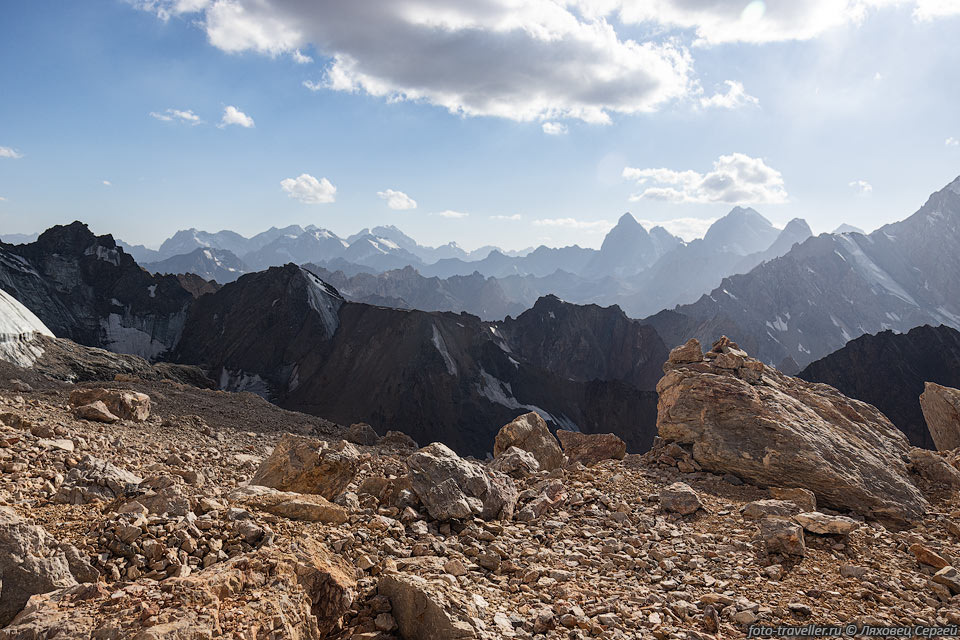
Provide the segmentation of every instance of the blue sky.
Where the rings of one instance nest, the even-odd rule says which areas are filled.
[[[496,244],[512,249],[537,244],[598,246],[606,229],[625,211],[691,237],[736,204],[750,204],[778,225],[803,216],[818,233],[846,222],[868,229],[907,216],[960,171],[960,3],[943,0],[832,0],[745,2],[721,0],[471,1],[402,0],[349,3],[297,0],[94,0],[83,2],[3,2],[0,13],[0,234],[30,232],[80,218],[96,231],[154,246],[179,228],[230,229],[249,235],[273,225],[314,224],[346,235],[366,226],[393,223],[423,243]],[[386,190],[405,193],[416,208],[390,209]],[[228,106],[244,124],[222,124]]]

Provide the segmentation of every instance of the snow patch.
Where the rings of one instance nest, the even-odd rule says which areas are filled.
[[[258,374],[249,374],[241,370],[230,370],[222,368],[219,383],[220,389],[233,392],[250,392],[269,400],[270,396],[269,386]]]
[[[480,395],[493,402],[512,409],[524,409],[537,412],[544,419],[572,431],[581,431],[578,425],[566,416],[562,415],[558,418],[533,404],[522,404],[514,397],[510,383],[502,381],[488,373],[481,367],[480,371],[481,379],[477,386]]]
[[[910,294],[886,272],[868,257],[850,236],[839,236],[839,240],[845,245],[863,277],[874,285],[878,286],[893,295],[915,306],[919,306]]]
[[[154,298],[155,296],[157,286],[158,285],[154,284],[147,287],[148,293],[149,293],[149,297]]]
[[[0,289],[0,359],[21,367],[29,367],[43,354],[43,349],[33,341],[37,335],[53,337],[53,333],[42,323],[39,318],[17,300],[4,291]]]
[[[106,349],[115,353],[133,354],[151,360],[167,350],[167,345],[155,339],[148,333],[138,328],[123,325],[121,315],[112,313],[105,319],[100,319],[100,327],[102,335],[102,343]]]
[[[335,290],[309,271],[301,270],[307,282],[308,305],[320,315],[326,334],[326,338],[332,337],[340,325],[338,312],[344,301]]]
[[[735,295],[731,293],[727,290],[722,288],[722,292],[731,298],[731,299],[736,300],[738,299]]]
[[[432,342],[442,357],[446,366],[448,374],[451,376],[456,376],[458,372],[456,364],[450,355],[444,340],[435,323],[432,327],[433,334],[432,338]]]
[[[117,249],[109,249],[98,244],[87,248],[84,253],[86,255],[96,255],[97,259],[119,266],[119,253]]]

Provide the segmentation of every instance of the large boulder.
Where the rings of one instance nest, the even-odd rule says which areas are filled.
[[[9,507],[0,507],[0,626],[7,625],[24,606],[32,595],[77,585],[79,580],[96,580],[97,573],[72,545],[59,543],[42,528],[21,517]]]
[[[378,593],[389,598],[392,608],[392,614],[395,619],[401,635],[405,640],[457,640],[478,637],[468,617],[453,601],[452,594],[445,593],[446,589],[442,583],[429,581],[419,576],[404,574],[388,574],[381,579],[378,586]]]
[[[295,493],[318,494],[331,501],[344,490],[356,476],[361,456],[355,446],[343,440],[331,443],[290,434],[284,434],[272,453],[261,465],[249,483]]]
[[[537,461],[541,469],[549,471],[564,465],[564,455],[556,439],[550,432],[545,422],[537,412],[531,412],[520,416],[502,427],[496,435],[494,446],[494,456],[496,457],[513,447],[529,452]]]
[[[578,462],[586,466],[608,459],[622,460],[626,454],[626,445],[624,441],[612,433],[600,434],[586,434],[578,432],[563,430],[558,430],[557,435],[563,450],[571,464]]]
[[[108,502],[138,488],[143,479],[130,472],[122,469],[109,462],[87,454],[77,466],[70,470],[62,484],[53,498],[53,502],[69,504],[84,504],[96,501]]]
[[[9,626],[0,630],[0,640],[34,640],[54,637],[60,640],[88,640],[92,638],[135,638],[141,640],[196,640],[218,637],[283,638],[287,640],[318,640],[329,636],[356,596],[356,586],[353,570],[317,543],[301,540],[283,549],[273,548],[239,556],[186,577],[175,577],[159,582],[144,577],[122,589],[108,588],[101,583],[68,587],[33,596]],[[171,606],[170,595],[174,593],[177,606]]]
[[[331,524],[340,524],[348,521],[348,514],[344,508],[330,502],[322,496],[279,491],[271,488],[253,485],[239,488],[231,492],[228,497],[252,508],[261,510],[275,515],[293,520]]]
[[[101,401],[106,406],[110,413],[124,420],[129,420],[137,422],[143,422],[149,418],[151,406],[151,400],[147,394],[126,390],[96,388],[79,388],[72,391],[69,397],[69,402],[72,407],[79,407]]]
[[[511,519],[518,497],[518,492],[512,479],[481,464],[463,459],[442,443],[433,443],[411,455],[407,460],[412,488],[432,517],[438,520],[462,519],[477,516],[486,519]]]
[[[941,451],[952,450],[960,447],[960,390],[930,382],[925,382],[924,392],[920,396],[920,404],[927,427],[937,449]]]
[[[699,361],[667,362],[665,375],[658,384],[658,433],[663,439],[691,446],[693,458],[703,469],[717,473],[730,473],[761,486],[802,487],[815,492],[818,503],[836,509],[849,509],[877,518],[901,523],[913,520],[925,512],[929,505],[911,480],[907,465],[910,449],[907,439],[876,407],[844,396],[831,387],[788,377],[750,357],[724,337]]]

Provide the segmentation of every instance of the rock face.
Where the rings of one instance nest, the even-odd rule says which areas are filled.
[[[872,404],[882,411],[909,439],[914,446],[932,449],[936,447],[919,400],[928,382],[952,388],[960,388],[960,331],[947,326],[919,326],[906,333],[882,331],[874,335],[864,335],[852,341],[833,353],[812,363],[798,375],[805,380],[829,384],[845,395]]]
[[[59,544],[43,529],[23,519],[8,507],[0,507],[0,598],[0,626],[6,625],[23,608],[30,596],[76,585],[77,581],[73,570],[89,579],[97,574],[72,546]]]
[[[461,458],[443,444],[433,443],[411,455],[406,461],[413,489],[432,517],[439,520],[462,519],[475,516],[485,519],[511,519],[519,495],[512,480],[499,472],[487,469],[482,465]]]
[[[564,462],[564,455],[556,439],[550,432],[546,424],[537,412],[531,412],[520,416],[500,429],[496,437],[494,447],[494,457],[499,456],[513,446],[531,454],[537,462],[540,469],[551,470],[560,467]]]
[[[724,337],[698,362],[666,362],[665,375],[659,384],[658,427],[662,439],[692,446],[693,457],[705,470],[733,474],[760,485],[810,488],[816,495],[818,503],[837,509],[850,509],[879,518],[903,521],[922,515],[929,505],[911,480],[904,461],[909,457],[909,445],[905,437],[874,407],[845,397],[831,387],[790,378],[750,357]]]
[[[440,638],[454,640],[478,637],[467,619],[455,615],[453,609],[442,595],[442,589],[438,588],[419,576],[387,575],[380,582],[378,587],[379,593],[389,598],[392,606],[392,614],[403,638],[407,640],[432,640]]]
[[[272,453],[261,465],[250,481],[250,485],[258,485],[295,493],[318,494],[330,500],[339,495],[356,476],[360,455],[356,447],[345,441],[330,443],[290,434],[285,434]]]
[[[960,390],[943,386],[927,381],[919,400],[930,435],[937,449],[942,451],[955,449],[960,446]]]
[[[69,398],[70,405],[76,407],[102,401],[110,413],[121,419],[137,422],[142,422],[149,418],[151,404],[150,397],[146,394],[132,391],[95,388],[83,388],[72,391]]]
[[[85,640],[91,638],[137,638],[144,640],[204,639],[233,634],[235,620],[255,621],[255,638],[275,637],[296,640],[319,640],[327,636],[350,606],[356,595],[355,581],[350,570],[316,543],[300,542],[285,550],[271,549],[237,557],[199,573],[162,582],[142,579],[117,592],[100,584],[72,586],[56,585],[31,599],[24,610],[10,625],[0,631],[1,640],[28,640],[51,637],[66,640]],[[105,622],[99,610],[108,606],[117,608]],[[180,606],[168,606],[171,593],[176,593]],[[140,615],[142,611],[150,611],[149,616]]]
[[[587,466],[594,464],[603,460],[622,460],[626,454],[626,443],[614,434],[586,434],[564,430],[558,430],[557,435],[563,450],[571,464],[578,462]]]

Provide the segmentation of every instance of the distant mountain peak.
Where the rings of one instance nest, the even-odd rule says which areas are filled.
[[[634,225],[641,226],[640,224],[630,212],[625,212],[618,220],[617,226],[626,225]]]
[[[812,231],[805,219],[797,217],[790,220],[786,225],[781,233],[787,232],[788,230],[792,232],[800,232],[807,236],[812,235]]]

